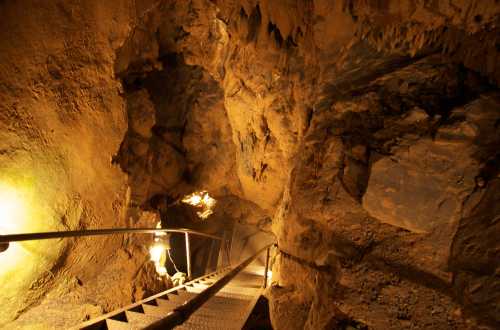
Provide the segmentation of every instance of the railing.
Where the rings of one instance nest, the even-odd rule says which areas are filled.
[[[221,242],[220,251],[226,252],[227,266],[230,262],[226,244],[221,237],[192,230],[183,228],[173,229],[145,228],[111,228],[109,229],[98,229],[71,231],[42,232],[40,233],[29,233],[5,235],[0,235],[0,253],[8,249],[10,243],[23,241],[52,239],[73,237],[96,236],[119,234],[146,234],[169,233],[181,233],[185,235],[186,259],[187,275],[190,280],[192,278],[191,261],[191,252],[190,235],[210,238]],[[224,256],[223,254],[222,263],[223,263]]]
[[[15,242],[75,237],[93,236],[97,236],[119,234],[147,234],[170,233],[180,233],[185,235],[186,260],[187,274],[188,278],[192,280],[191,267],[191,250],[190,235],[210,238],[221,242],[219,253],[220,259],[220,253],[225,251],[227,263],[225,269],[222,255],[220,268],[222,268],[211,274],[202,276],[201,278],[209,277],[226,269],[231,269],[215,283],[189,301],[176,308],[164,318],[147,327],[146,329],[170,329],[185,322],[189,317],[209,299],[215,295],[220,290],[264,251],[267,251],[266,256],[263,288],[267,287],[270,249],[274,244],[267,245],[252,256],[233,269],[229,268],[230,258],[227,244],[227,240],[217,236],[183,228],[175,229],[141,228],[115,228],[113,229],[101,229],[70,231],[56,232],[26,233],[22,234],[0,235],[0,253],[8,249],[10,243]],[[146,299],[148,301],[154,299],[185,286],[185,284],[180,286]],[[110,313],[100,318],[102,321],[126,310],[123,309],[116,312]],[[139,305],[140,301],[132,306]]]
[[[269,262],[270,248],[275,244],[270,244],[260,250],[252,256],[230,271],[212,285],[187,302],[177,307],[164,318],[156,322],[145,328],[147,330],[151,330],[172,329],[177,326],[182,324],[208,300],[211,298],[229,282],[253,261],[264,251],[267,251],[266,256],[265,279],[264,288],[267,284],[267,275]]]
[[[154,302],[156,299],[160,299],[164,298],[168,300],[168,294],[175,294],[189,286],[194,284],[205,279],[209,279],[217,275],[226,271],[226,268],[222,268],[217,271],[207,274],[193,280],[146,298],[124,307],[113,311],[88,321],[86,321],[74,327],[70,328],[70,330],[77,330],[84,329],[88,330],[103,329],[103,325],[105,324],[107,319],[122,320],[127,318],[123,315],[128,311],[133,311],[140,310],[141,305],[146,304],[151,304],[155,306]]]

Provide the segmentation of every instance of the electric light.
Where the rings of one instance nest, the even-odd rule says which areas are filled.
[[[198,195],[192,195],[188,197],[183,199],[183,202],[191,205],[196,206],[200,204],[202,200],[202,197]]]
[[[195,192],[189,195],[185,196],[182,200],[182,202],[193,206],[203,210],[197,212],[198,217],[205,219],[215,212],[212,211],[216,204],[216,200],[209,195],[207,191],[201,191],[199,192]]]
[[[205,193],[204,197],[203,195],[203,200],[204,204],[210,208],[212,208],[216,203],[215,199],[211,198],[208,193]]]
[[[158,242],[154,242],[156,243],[151,247],[149,251],[150,253],[150,259],[155,265],[156,272],[161,276],[167,275],[167,271],[165,266],[164,266],[166,259],[166,251],[167,247],[165,245]]]
[[[168,275],[165,265],[167,254],[166,256],[167,251],[170,247],[168,242],[168,238],[167,233],[161,232],[156,232],[154,239],[154,244],[150,247],[149,251],[150,255],[150,260],[154,263],[156,271],[160,276]],[[161,222],[158,222],[156,228],[161,229]]]
[[[162,255],[166,248],[163,244],[156,242],[150,249],[150,257],[152,262],[158,263],[162,259]]]

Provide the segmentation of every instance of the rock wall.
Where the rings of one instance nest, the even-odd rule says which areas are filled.
[[[472,251],[493,256],[498,246],[485,238],[498,233],[495,224],[488,228],[486,237],[462,241],[460,229],[474,207],[485,195],[498,168],[497,153],[498,87],[498,3],[473,1],[466,3],[383,1],[298,1],[282,3],[264,1],[226,2],[191,1],[186,20],[176,19],[186,33],[178,43],[188,63],[204,67],[224,89],[224,101],[236,148],[236,171],[241,187],[238,198],[252,201],[273,218],[273,228],[282,252],[274,272],[276,284],[270,293],[273,326],[278,329],[327,329],[353,324],[365,324],[376,329],[413,327],[434,328],[474,328],[481,324],[492,326],[497,323],[498,291],[490,288],[497,280],[493,266],[483,273],[481,263],[467,262],[456,265],[454,250],[458,240]],[[184,7],[178,6],[174,10],[181,18]],[[488,179],[483,175],[485,166],[491,168]],[[488,217],[497,218],[494,209]],[[476,288],[474,281],[484,283]]]
[[[498,236],[499,114],[500,94],[499,27],[500,4],[494,0],[447,1],[345,0],[310,0],[278,1],[260,0],[120,1],[104,4],[89,0],[81,3],[49,4],[30,10],[21,25],[15,18],[26,8],[35,8],[33,4],[2,3],[4,31],[16,31],[16,38],[6,35],[2,42],[2,120],[5,150],[0,156],[9,159],[15,150],[26,158],[12,158],[6,167],[34,168],[25,159],[48,166],[53,174],[45,183],[59,178],[58,196],[70,196],[75,192],[89,205],[86,212],[94,221],[68,221],[69,226],[137,224],[137,217],[125,221],[126,191],[128,186],[132,210],[151,209],[160,198],[172,201],[195,189],[208,189],[219,201],[216,218],[227,217],[275,233],[280,251],[273,273],[274,286],[268,291],[273,325],[277,329],[327,329],[347,327],[453,329],[493,328],[499,323]],[[103,295],[98,304],[111,307],[126,300],[127,293],[115,301]],[[127,243],[115,237],[105,242],[107,252]],[[80,249],[71,245],[69,255],[77,258]],[[74,261],[80,268],[88,262],[85,258]],[[108,260],[96,251],[92,258]],[[62,252],[49,259],[58,261]],[[42,31],[37,39],[31,32]],[[61,224],[56,215],[53,226]],[[47,205],[67,205],[48,201]]]
[[[112,158],[118,151],[127,128],[126,110],[120,82],[114,76],[115,53],[148,7],[140,8],[129,1],[102,2],[30,1],[8,2],[1,1],[0,6],[1,24],[0,61],[0,179],[2,202],[15,195],[21,202],[17,210],[2,211],[1,233],[16,233],[93,228],[127,227],[127,177],[118,166],[112,164]],[[129,302],[134,298],[134,291],[145,289],[140,279],[147,252],[142,246],[144,238],[130,238],[118,235],[107,237],[55,240],[14,244],[0,256],[2,271],[0,278],[1,299],[0,324],[7,328],[34,327],[64,328]],[[143,220],[143,224],[149,226],[155,219]],[[16,217],[20,209],[23,215]]]

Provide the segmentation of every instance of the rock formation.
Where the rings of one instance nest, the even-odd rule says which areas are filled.
[[[195,190],[208,190],[219,201],[213,221],[227,218],[274,234],[279,247],[273,270],[273,287],[267,292],[274,329],[342,329],[347,327],[377,329],[495,329],[500,323],[500,151],[500,3],[495,0],[442,1],[380,0],[253,0],[31,1],[0,1],[0,154],[0,182],[30,191],[35,212],[30,223],[18,225],[17,232],[85,228],[152,225],[158,220],[149,212],[159,208],[157,200],[174,201]],[[0,279],[2,314],[0,322],[16,328],[44,321],[48,326],[63,327],[117,307],[168,284],[155,282],[143,248],[146,238],[118,236],[26,244],[23,266],[12,265]],[[69,306],[64,317],[42,318],[63,303]]]

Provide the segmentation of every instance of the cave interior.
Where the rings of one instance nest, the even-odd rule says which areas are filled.
[[[225,252],[233,266],[270,242],[277,244],[270,258],[272,276],[252,315],[257,325],[246,329],[480,329],[500,329],[500,0],[81,0],[0,0],[0,235],[109,228],[186,228],[226,238],[229,246],[199,236],[190,240],[193,278],[215,270]],[[17,242],[0,245],[0,327],[7,329],[65,329],[173,287],[172,274],[188,272],[183,234],[170,235],[171,259],[161,262],[168,274],[160,276],[149,256],[155,235],[120,234]],[[206,192],[217,202],[201,217],[200,209],[181,200],[196,192]],[[266,262],[261,255],[256,262],[261,266]]]

